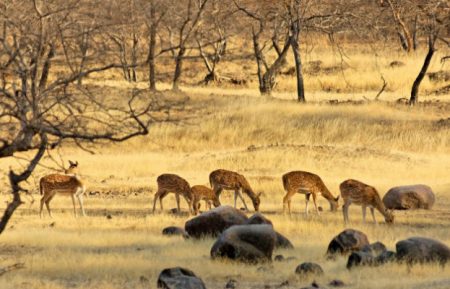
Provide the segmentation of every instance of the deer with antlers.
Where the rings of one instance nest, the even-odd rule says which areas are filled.
[[[42,196],[40,203],[40,216],[42,219],[43,213],[43,209],[44,203],[51,218],[52,216],[51,210],[49,204],[56,194],[71,195],[72,200],[75,218],[77,215],[75,202],[75,198],[77,198],[81,209],[82,215],[85,216],[86,215],[84,210],[83,203],[83,196],[85,192],[85,186],[77,174],[78,162],[69,161],[69,168],[64,170],[64,174],[53,174],[47,175],[41,178],[39,183],[40,187],[40,193]]]

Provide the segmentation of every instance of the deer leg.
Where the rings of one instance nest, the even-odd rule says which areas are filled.
[[[156,208],[156,203],[159,198],[160,202],[161,211],[163,210],[162,205],[162,197],[161,197],[164,192],[164,191],[159,190],[155,193],[154,197],[153,208],[152,213],[154,213]]]
[[[188,204],[189,209],[189,213],[191,214],[195,214],[195,211],[193,199],[194,198],[190,199],[185,195],[183,195],[184,198]]]
[[[239,198],[240,198],[243,203],[244,206],[246,211],[250,211],[249,210],[243,197],[240,191],[238,189],[237,192]]]
[[[42,214],[43,211],[43,208],[45,201],[46,196],[45,195],[41,198],[40,203],[40,210],[39,215],[40,213],[40,218],[44,217],[43,216],[43,212]]]
[[[51,200],[52,200],[55,195],[52,195],[46,199],[45,202],[46,207],[50,217],[52,218],[52,215],[49,204]]]
[[[288,211],[289,215],[291,213],[290,210],[290,200],[291,198],[289,192],[287,192],[285,196],[283,198],[283,214],[287,213],[286,212],[286,208],[287,206],[289,210]]]
[[[317,198],[316,194],[312,194],[313,200],[313,202],[318,216],[319,215],[320,217],[320,211],[319,213],[318,207],[316,202]]]
[[[83,204],[83,191],[82,193],[77,195],[77,199],[78,199],[82,214],[82,216],[86,216]]]
[[[175,195],[177,206],[178,213],[182,212],[181,211],[180,206],[180,197],[178,193],[175,194]]]
[[[75,195],[73,194],[71,194],[72,201],[74,210],[74,216],[77,217],[76,209],[75,200]]]
[[[363,205],[362,208],[362,215],[363,223],[366,223],[366,206]]]
[[[343,206],[343,211],[344,221],[345,225],[347,225],[349,220],[348,215],[348,209],[350,205],[350,202],[345,202]]]
[[[378,224],[377,223],[375,216],[375,212],[373,211],[375,211],[373,207],[370,207],[371,214],[373,219],[374,224]]]
[[[305,212],[307,218],[308,215],[308,208],[310,196],[312,194],[308,193],[305,195],[305,204],[306,202],[305,208]]]

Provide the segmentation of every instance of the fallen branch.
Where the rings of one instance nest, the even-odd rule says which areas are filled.
[[[381,78],[383,81],[383,85],[379,92],[378,93],[375,97],[376,102],[377,101],[379,97],[384,91],[387,85],[387,83],[384,77],[382,75]]]
[[[22,269],[26,266],[25,265],[24,263],[18,263],[2,268],[0,268],[0,276],[1,276],[6,273],[12,271],[20,269]]]

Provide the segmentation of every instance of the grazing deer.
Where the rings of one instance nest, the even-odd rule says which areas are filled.
[[[205,201],[206,208],[211,209],[211,203],[216,207],[220,206],[221,204],[219,199],[215,194],[213,190],[205,186],[201,185],[196,185],[191,188],[193,196],[194,202],[193,200],[193,205],[194,213],[197,215],[200,207],[200,201],[203,200]]]
[[[170,193],[175,193],[178,211],[180,212],[180,194],[184,197],[187,202],[189,206],[189,212],[192,213],[193,205],[193,198],[191,188],[188,182],[183,178],[177,175],[173,174],[161,174],[157,179],[158,189],[154,196],[153,209],[154,214],[157,200],[160,199],[160,207],[162,211],[163,209],[162,200]]]
[[[69,161],[69,169],[64,170],[65,174],[52,174],[45,176],[40,179],[40,194],[43,195],[41,199],[40,206],[40,216],[42,219],[44,202],[51,218],[52,216],[51,210],[49,204],[54,197],[57,193],[62,194],[66,194],[71,196],[74,209],[74,213],[75,217],[77,216],[76,209],[75,201],[75,197],[78,199],[81,210],[84,217],[85,213],[83,205],[83,195],[85,192],[85,187],[83,183],[77,175],[78,162],[73,162]]]
[[[248,211],[248,208],[242,195],[241,192],[247,194],[252,201],[255,211],[259,211],[260,201],[260,197],[261,193],[255,194],[248,182],[244,176],[236,172],[220,169],[210,172],[209,178],[211,186],[218,199],[223,190],[234,190],[234,206],[236,209],[237,201],[238,196],[242,201],[246,210]]]
[[[316,201],[318,195],[322,195],[329,202],[331,211],[336,211],[338,207],[339,196],[335,198],[330,192],[321,179],[318,175],[309,172],[301,171],[293,171],[283,175],[282,178],[283,186],[286,192],[286,194],[283,199],[283,212],[285,212],[287,204],[289,215],[291,212],[291,198],[297,193],[305,194],[306,201],[306,205],[305,212],[308,217],[308,205],[311,194],[312,195],[315,208],[318,215],[319,215],[319,212]]]
[[[348,222],[348,209],[351,203],[362,206],[362,210],[363,222],[365,222],[366,214],[366,207],[370,208],[374,223],[377,224],[374,213],[374,209],[377,209],[385,218],[386,223],[394,223],[394,216],[390,210],[386,209],[376,189],[373,187],[353,179],[350,179],[345,181],[340,184],[340,189],[341,195],[344,201],[343,209],[344,221],[346,225]]]

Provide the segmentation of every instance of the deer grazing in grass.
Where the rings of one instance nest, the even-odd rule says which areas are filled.
[[[49,214],[52,218],[51,210],[49,204],[56,194],[63,194],[71,196],[74,209],[74,213],[75,217],[77,216],[76,209],[75,201],[75,197],[78,199],[81,210],[83,216],[85,216],[85,213],[83,205],[83,195],[85,192],[85,187],[83,183],[77,175],[78,162],[69,161],[69,168],[64,170],[65,174],[52,174],[45,176],[40,179],[40,193],[42,196],[40,203],[40,216],[42,219],[43,213],[43,208],[44,204],[45,204]]]
[[[286,194],[283,199],[283,212],[285,212],[287,204],[289,215],[291,212],[291,199],[296,193],[305,194],[306,201],[306,205],[305,212],[308,217],[308,205],[311,194],[312,195],[315,208],[318,215],[319,215],[319,212],[316,201],[318,195],[320,195],[327,199],[330,205],[330,211],[337,211],[338,205],[339,196],[335,198],[330,192],[321,179],[318,175],[309,172],[301,171],[293,171],[283,175],[282,178],[283,186],[286,192]]]
[[[211,209],[211,203],[216,207],[220,206],[221,204],[219,198],[217,197],[212,189],[202,185],[196,185],[191,188],[193,196],[193,206],[194,214],[198,214],[200,207],[200,202],[201,200],[205,201],[205,204],[207,209]]]
[[[346,225],[349,219],[348,216],[348,209],[350,204],[354,204],[362,206],[362,210],[363,222],[365,222],[366,214],[366,208],[369,207],[371,211],[372,217],[375,224],[377,223],[375,218],[374,211],[376,208],[385,218],[386,223],[394,223],[394,216],[390,210],[386,209],[376,189],[373,187],[353,179],[350,179],[345,181],[340,184],[340,189],[341,195],[344,201],[343,209],[344,221]]]
[[[178,212],[180,212],[180,195],[184,197],[189,207],[189,212],[192,213],[193,205],[193,201],[194,201],[191,188],[188,182],[183,178],[177,175],[173,174],[163,174],[158,176],[157,181],[158,189],[154,196],[153,209],[154,214],[157,200],[160,199],[160,207],[163,211],[163,207],[162,200],[170,193],[174,193],[176,198]]]
[[[234,206],[236,209],[237,201],[238,196],[242,201],[246,210],[248,211],[248,208],[242,195],[241,192],[247,194],[252,201],[255,211],[259,211],[260,201],[260,197],[261,193],[256,194],[252,189],[244,176],[236,172],[220,169],[210,172],[209,178],[211,186],[218,199],[223,190],[234,190]]]

